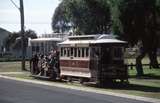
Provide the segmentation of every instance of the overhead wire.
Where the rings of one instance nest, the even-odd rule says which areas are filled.
[[[10,0],[13,5],[19,10],[20,10],[20,6],[19,8],[16,3],[12,0]]]

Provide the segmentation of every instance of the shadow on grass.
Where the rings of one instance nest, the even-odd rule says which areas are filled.
[[[130,84],[116,83],[108,83],[110,84],[106,84],[106,85],[102,87],[103,86],[99,87],[103,89],[107,89],[122,90],[132,90],[136,91],[149,92],[156,92],[156,93],[160,92],[160,87],[155,87],[142,85],[134,84]],[[86,86],[95,87],[97,87],[97,85],[93,84],[86,84]]]
[[[128,90],[133,90],[147,92],[160,92],[160,88],[158,87],[154,87],[141,85],[135,84],[125,84],[127,85],[123,85],[119,86],[121,85],[117,86],[111,87],[115,89]]]
[[[145,75],[141,76],[140,77],[135,75],[129,76],[129,78],[133,78],[142,79],[153,79],[160,80],[160,75],[155,75],[154,73],[150,73],[148,74],[143,74]]]
[[[91,87],[99,88],[106,89],[122,90],[132,90],[136,91],[149,92],[153,92],[157,93],[160,92],[160,87],[156,87],[141,85],[135,84],[123,83],[119,82],[107,83],[103,86],[98,86],[94,83],[86,83],[88,82],[84,83],[84,86]],[[39,79],[44,81],[48,80],[46,81],[50,81],[60,83],[67,83],[67,81],[61,80],[56,80],[45,78],[36,78],[34,79]]]

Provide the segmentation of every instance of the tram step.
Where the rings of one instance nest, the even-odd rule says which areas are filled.
[[[50,79],[50,77],[43,76],[37,75],[33,75],[31,76],[35,78],[46,79]]]

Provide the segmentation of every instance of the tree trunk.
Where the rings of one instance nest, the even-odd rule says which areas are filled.
[[[149,56],[150,62],[151,67],[155,68],[159,68],[159,64],[158,63],[156,51],[151,51],[153,52],[149,52]]]
[[[150,51],[148,53],[150,61],[150,63],[151,67],[155,68],[159,68],[159,66],[157,58],[157,46],[158,48],[159,39],[155,28],[159,27],[158,26],[157,23],[157,19],[158,19],[156,15],[157,15],[155,9],[156,11],[156,7],[154,6],[155,7],[151,10],[152,12],[152,14],[150,15],[152,15],[150,19],[151,19],[151,22],[149,24],[149,28],[150,34],[152,34],[151,38],[150,36],[151,42],[150,41],[151,45],[151,48],[149,48]]]
[[[146,54],[142,48],[140,49],[140,53],[136,59],[136,64],[137,76],[141,76],[144,75],[143,69],[142,62],[141,62],[145,55]]]

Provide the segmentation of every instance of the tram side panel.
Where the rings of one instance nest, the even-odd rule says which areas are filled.
[[[64,76],[77,77],[90,78],[91,76],[89,69],[89,61],[85,60],[67,60],[63,59],[63,61],[61,58],[60,62],[61,76]]]
[[[89,68],[89,61],[88,52],[87,54],[88,48],[86,47],[61,47],[60,65],[61,74],[60,72],[61,77],[69,77],[90,78],[91,76],[91,74]]]

